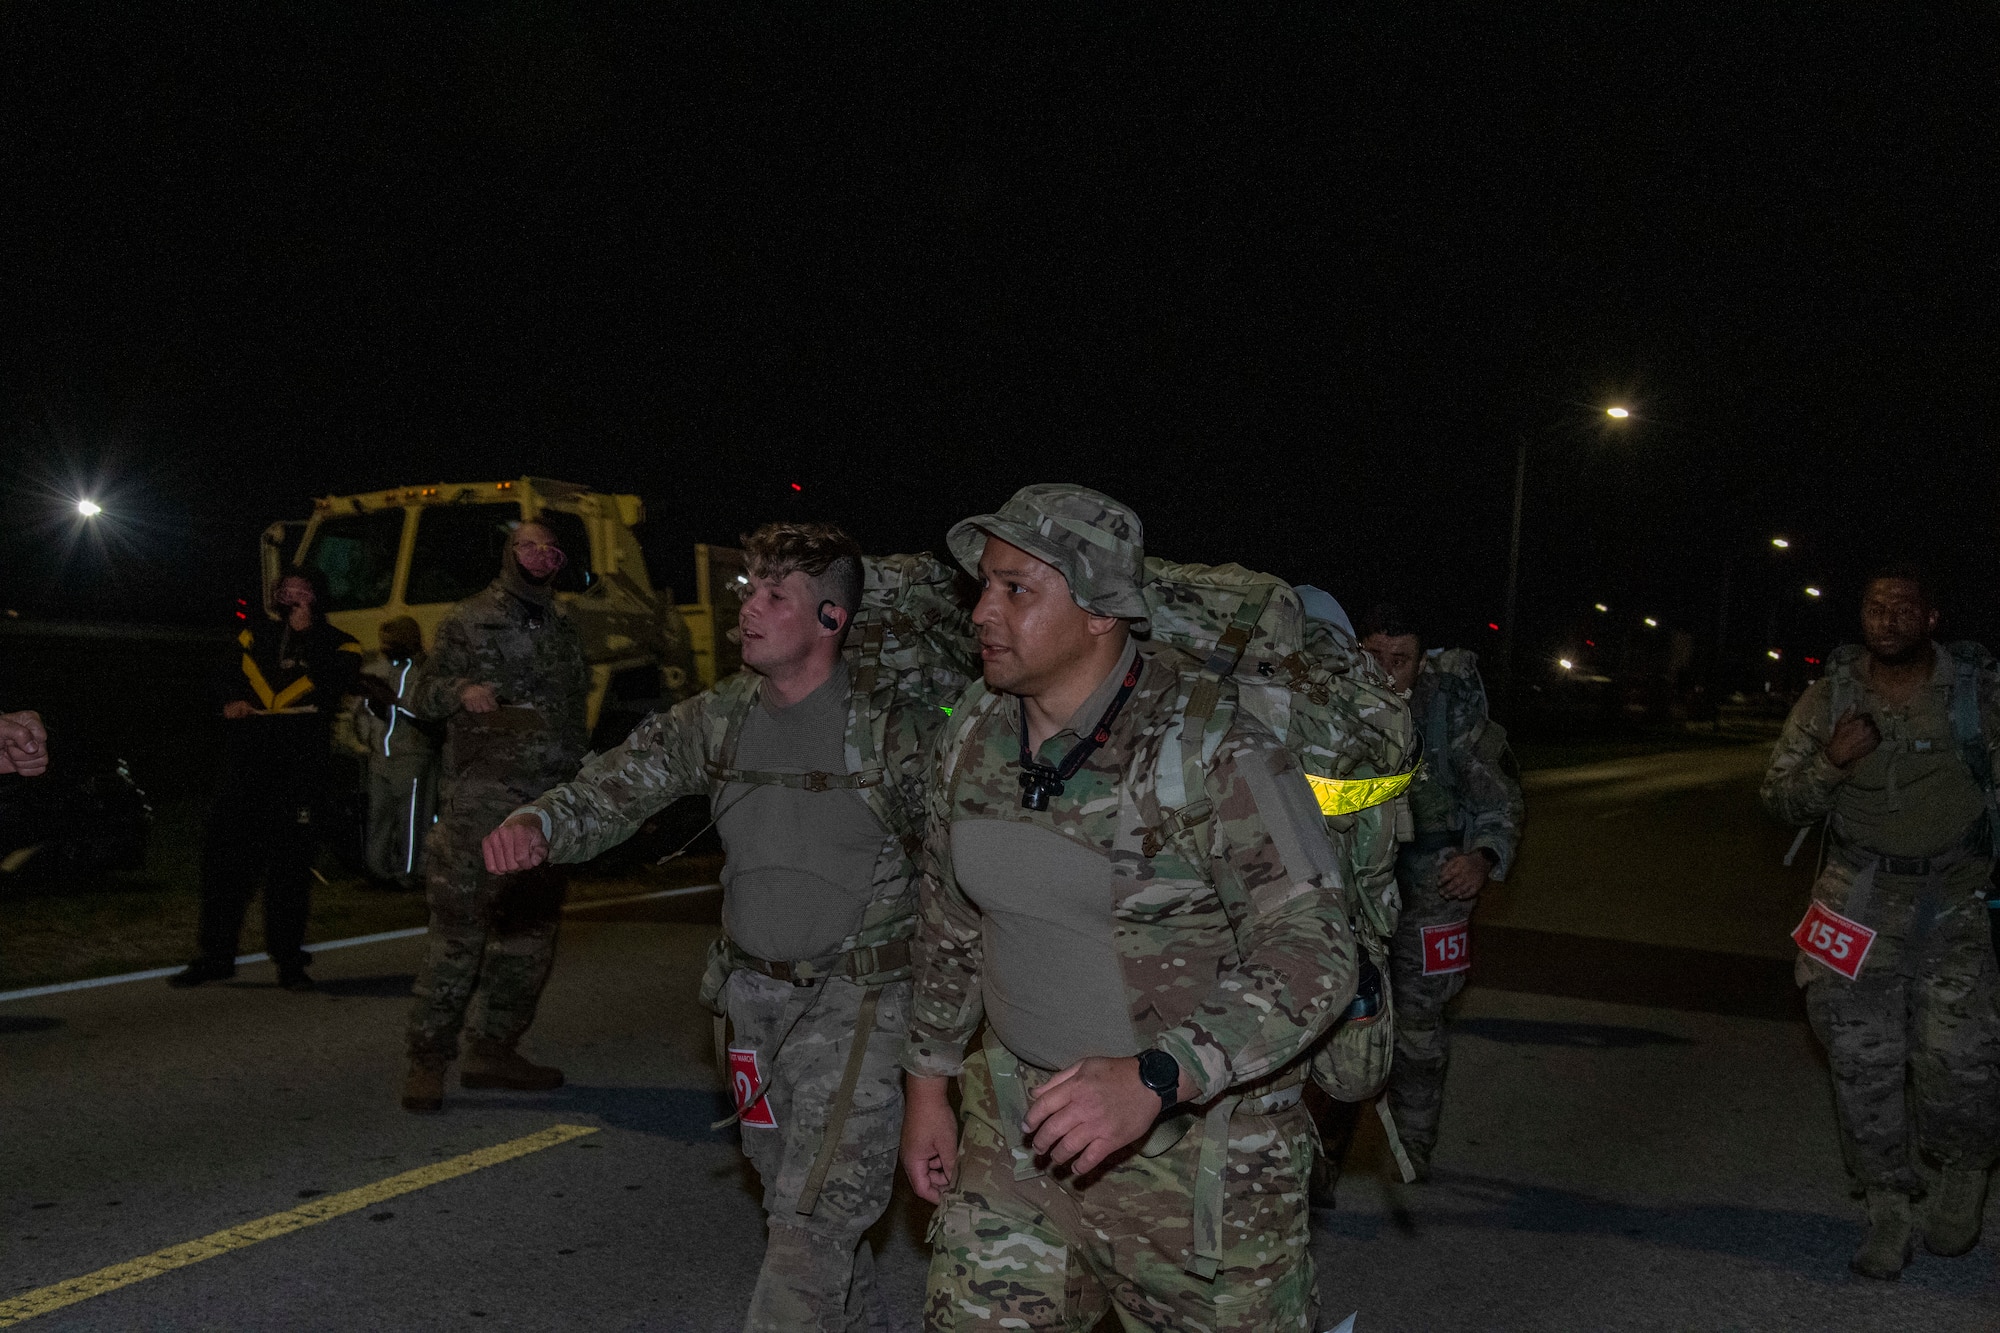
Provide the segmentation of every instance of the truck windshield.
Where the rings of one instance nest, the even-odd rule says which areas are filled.
[[[326,578],[329,594],[328,611],[362,610],[383,606],[388,602],[395,572],[405,516],[403,508],[391,508],[325,518],[320,524],[300,564],[320,572]]]
[[[514,523],[522,516],[517,502],[506,502],[431,506],[420,511],[405,599],[406,604],[455,603],[481,590],[499,574],[502,554]]]

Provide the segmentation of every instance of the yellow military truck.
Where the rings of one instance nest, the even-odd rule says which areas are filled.
[[[569,558],[557,579],[557,596],[580,629],[592,679],[588,716],[595,749],[614,745],[646,714],[694,693],[741,666],[731,635],[744,574],[740,551],[696,545],[696,601],[677,605],[670,589],[654,587],[635,531],[645,519],[641,498],[544,478],[524,477],[509,480],[413,486],[315,499],[309,519],[274,523],[264,534],[262,567],[265,610],[275,616],[273,593],[285,567],[316,568],[329,586],[328,620],[374,651],[381,623],[402,615],[416,619],[428,649],[439,622],[453,604],[483,589],[496,576],[511,526],[531,518],[555,530]]]

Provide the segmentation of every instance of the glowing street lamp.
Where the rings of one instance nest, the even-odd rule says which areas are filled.
[[[1656,618],[1646,617],[1643,621],[1644,625],[1649,628],[1657,628],[1659,623]]]
[[[77,512],[84,518],[94,518],[103,512],[101,506],[90,498],[79,499],[76,505]]]
[[[1594,609],[1600,613],[1604,613],[1608,612],[1608,606],[1603,603],[1599,602],[1594,604]]]
[[[1788,539],[1783,537],[1773,537],[1770,541],[1771,546],[1780,550],[1784,550],[1789,549],[1790,543]]]
[[[1781,660],[1782,655],[1780,651],[1775,649],[1771,649],[1766,651],[1766,656],[1773,661]]]
[[[1558,660],[1558,664],[1563,670],[1568,671],[1572,670],[1574,665],[1571,659],[1564,658]]]
[[[1614,420],[1627,420],[1631,415],[1629,409],[1621,405],[1614,405],[1605,408],[1605,415]]]

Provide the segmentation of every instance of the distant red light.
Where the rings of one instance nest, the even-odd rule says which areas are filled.
[[[236,618],[240,620],[247,620],[247,614],[241,611],[234,612]]]
[[[1586,646],[1596,647],[1594,640],[1585,639]]]
[[[1500,630],[1500,625],[1496,622],[1488,622],[1488,629],[1496,632]]]
[[[802,485],[795,482],[790,484],[790,489],[794,492],[802,492]]]

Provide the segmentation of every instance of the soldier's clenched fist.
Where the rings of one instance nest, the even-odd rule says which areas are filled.
[[[531,815],[510,817],[485,837],[482,844],[483,857],[487,871],[495,875],[521,872],[543,864],[548,858],[549,848],[539,820]]]

